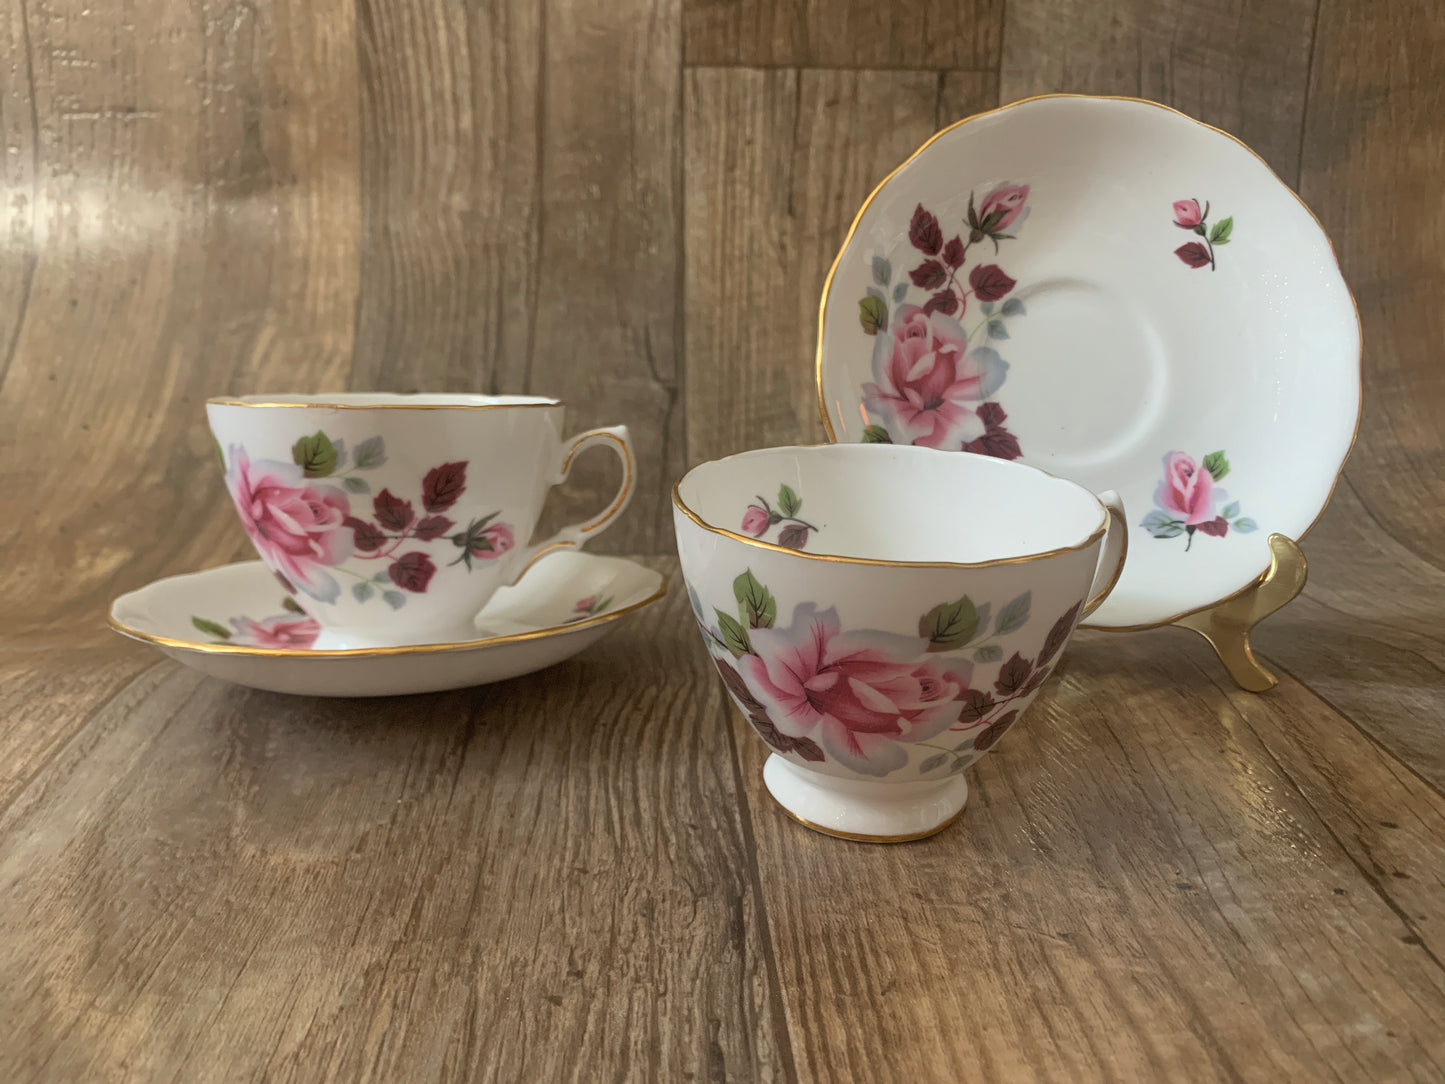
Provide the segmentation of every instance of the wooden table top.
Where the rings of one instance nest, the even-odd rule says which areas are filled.
[[[191,4],[5,0],[0,18],[0,520],[9,616],[0,641],[0,1080],[1445,1080],[1445,415],[1444,18],[1432,0],[963,0],[613,0],[609,1],[269,0]],[[1177,106],[1250,142],[1323,219],[1359,301],[1367,345],[1365,422],[1332,506],[1304,544],[1311,575],[1305,594],[1260,627],[1255,646],[1281,683],[1264,695],[1240,691],[1193,632],[1080,633],[1022,725],[973,770],[967,813],[937,838],[891,848],[830,840],[788,820],[761,786],[765,749],[728,705],[691,623],[673,552],[666,491],[687,465],[749,447],[820,439],[810,364],[820,283],[857,206],[875,183],[944,122],[1047,89],[1143,95]],[[632,554],[671,577],[671,593],[568,663],[486,688],[389,700],[324,700],[259,693],[208,679],[104,628],[109,600],[156,578],[248,556],[215,471],[200,405],[208,394],[344,389],[558,393],[577,427],[628,422],[640,443],[639,498],[597,551]],[[583,471],[551,514],[573,518],[615,483],[600,463]]]

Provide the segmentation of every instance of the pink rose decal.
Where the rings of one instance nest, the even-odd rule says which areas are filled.
[[[1149,513],[1140,524],[1155,538],[1166,539],[1187,535],[1186,552],[1190,549],[1197,532],[1208,536],[1224,538],[1231,529],[1246,534],[1258,529],[1255,520],[1240,515],[1240,501],[1230,501],[1228,494],[1216,484],[1230,472],[1231,467],[1223,450],[1211,452],[1199,463],[1187,453],[1175,450],[1168,453],[1163,459],[1164,475],[1156,490],[1154,498],[1157,508]]]
[[[1156,491],[1155,500],[1160,507],[1182,518],[1187,525],[1195,525],[1213,519],[1213,479],[1207,471],[1201,471],[1195,460],[1184,452],[1173,451],[1164,458],[1165,478]]]
[[[579,613],[590,613],[597,602],[597,597],[594,595],[578,600],[574,606],[574,612]]]
[[[955,449],[986,434],[975,404],[983,402],[1003,384],[1009,365],[987,346],[970,350],[965,330],[955,318],[908,304],[900,306],[889,332],[877,336],[873,364],[875,382],[863,386],[866,407],[889,420],[893,438],[929,447]]]
[[[842,632],[836,608],[819,611],[815,603],[800,603],[789,628],[755,628],[748,632],[752,651],[738,659],[738,669],[752,695],[781,736],[816,742],[826,753],[855,771],[880,777],[905,765],[909,758],[903,743],[926,740],[957,723],[971,670],[969,663],[956,659],[918,658],[918,644],[903,637],[875,631]]]
[[[744,514],[741,525],[742,531],[756,537],[761,537],[768,529],[771,524],[769,511],[756,505],[749,505]]]
[[[232,643],[246,646],[285,649],[305,649],[311,647],[321,632],[321,627],[315,619],[304,615],[284,614],[257,621],[249,618],[233,618],[231,622],[236,631],[231,639]]]
[[[978,207],[979,229],[987,235],[1006,233],[1025,213],[1029,186],[1006,184],[996,188],[987,195]]]
[[[1174,201],[1173,206],[1175,223],[1178,227],[1192,229],[1200,224],[1204,217],[1204,213],[1197,200],[1191,199]]]
[[[473,557],[488,560],[496,559],[514,548],[515,540],[512,529],[506,523],[497,523],[484,529],[469,548]]]
[[[351,510],[345,491],[335,487],[307,482],[300,466],[273,461],[252,462],[243,448],[232,445],[226,483],[246,531],[262,559],[296,588],[321,601],[332,602],[339,596],[338,582],[323,570],[345,561],[353,553],[353,532],[342,527]]]

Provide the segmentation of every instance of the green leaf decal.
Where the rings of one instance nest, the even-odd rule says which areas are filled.
[[[1240,533],[1251,533],[1258,529],[1258,524],[1252,518],[1244,517],[1234,521],[1233,528]]]
[[[1238,517],[1240,512],[1240,502],[1236,501],[1227,505],[1221,513],[1222,517],[1227,520],[1232,521]]]
[[[1219,450],[1206,455],[1203,462],[1204,469],[1208,470],[1215,481],[1221,481],[1230,471],[1230,465],[1223,450]]]
[[[998,319],[993,319],[988,322],[988,333],[990,338],[998,340],[1007,340],[1009,337],[1006,327],[1002,320]]]
[[[892,439],[887,430],[881,425],[874,424],[866,427],[862,435],[862,443],[889,444],[893,443]]]
[[[390,582],[390,577],[388,572],[384,570],[373,575],[371,582],[379,584],[384,584]]]
[[[886,286],[891,279],[892,272],[890,260],[880,256],[875,256],[872,261],[872,272],[874,281],[880,286]]]
[[[398,610],[404,605],[406,600],[402,592],[394,590],[386,590],[382,592],[382,599],[394,610]]]
[[[866,334],[874,335],[881,331],[886,331],[888,324],[888,312],[886,303],[874,296],[867,296],[859,300],[860,317],[860,323]]]
[[[353,595],[358,602],[365,602],[371,598],[376,593],[370,581],[361,581],[353,584],[351,590]]]
[[[902,281],[895,285],[892,294],[892,298],[894,302],[901,302],[908,292],[908,281]]]
[[[779,489],[778,500],[779,509],[785,516],[792,517],[796,516],[801,508],[801,500],[793,489],[786,484],[782,484]]]
[[[1173,538],[1183,533],[1185,525],[1183,521],[1175,520],[1166,513],[1159,510],[1149,512],[1140,524],[1155,538]]]
[[[196,629],[213,638],[223,640],[230,640],[232,635],[230,630],[216,622],[193,616],[192,623]]]
[[[354,454],[355,466],[359,469],[371,469],[383,465],[386,461],[384,439],[378,435],[362,441],[356,448]]]
[[[1002,649],[999,645],[991,644],[979,648],[975,653],[974,657],[977,662],[984,663],[991,663],[1000,661],[1002,658]]]
[[[1011,297],[1004,301],[1001,310],[1002,315],[1006,317],[1021,316],[1026,314],[1026,309],[1024,303],[1016,297]]]
[[[954,649],[967,643],[975,634],[980,623],[979,615],[971,599],[966,595],[955,602],[937,605],[921,618],[919,624],[919,636],[929,641],[928,651],[942,651]]]
[[[282,609],[288,612],[299,614],[305,613],[295,599],[290,596],[285,596],[281,601]]]
[[[292,447],[293,462],[302,467],[305,477],[327,477],[336,469],[338,458],[337,452],[331,441],[323,432],[318,430],[313,436],[300,438]]]
[[[980,311],[986,316],[992,315],[994,311],[995,305],[993,301],[985,301],[980,306]]]
[[[1210,244],[1219,245],[1226,244],[1230,239],[1233,227],[1233,218],[1231,216],[1218,221],[1213,227],[1209,235]]]
[[[223,473],[227,472],[227,465],[224,452],[218,440],[213,433],[212,438],[214,450]]]
[[[875,286],[869,286],[867,289],[867,295],[881,302],[886,302],[886,296],[880,288]]]
[[[714,610],[719,619],[723,641],[730,652],[737,658],[751,653],[751,646],[747,631],[740,625],[738,621],[719,609]]]
[[[353,475],[343,478],[343,484],[346,490],[351,493],[371,493],[370,484],[364,479]]]
[[[749,628],[772,628],[776,619],[777,607],[776,600],[764,585],[759,582],[750,569],[736,578],[733,583],[733,591],[739,606],[739,615]]]
[[[1024,625],[1029,619],[1031,610],[1031,591],[1027,591],[1007,603],[999,613],[995,627],[995,635],[1002,635],[1016,630]]]
[[[930,756],[920,763],[918,770],[920,774],[926,774],[933,771],[942,766],[949,757],[948,753],[937,753]]]

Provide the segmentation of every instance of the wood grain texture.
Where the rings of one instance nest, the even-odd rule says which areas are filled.
[[[690,464],[754,447],[823,441],[813,369],[821,286],[857,209],[875,185],[954,115],[993,105],[993,77],[976,73],[806,72],[714,68],[688,71],[686,92],[687,174],[690,179],[686,219],[686,322],[688,457]]]
[[[1002,0],[923,0],[914,3],[882,4],[858,0],[686,0],[684,7],[685,58],[689,66],[814,67],[839,69],[997,69],[1006,3]]]
[[[81,666],[50,692],[58,703],[89,693],[100,709],[0,811],[0,1000],[7,1023],[0,1068],[6,1079],[202,1078],[224,1066],[227,1079],[767,1079],[781,1075],[786,1040],[775,1032],[760,916],[726,727],[695,725],[721,713],[721,696],[685,622],[687,593],[677,590],[579,658],[537,675],[474,691],[400,700],[320,701],[244,691],[160,662],[114,675],[120,686],[98,696]]]

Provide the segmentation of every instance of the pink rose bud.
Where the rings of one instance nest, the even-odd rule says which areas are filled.
[[[1174,201],[1173,206],[1176,225],[1182,228],[1191,229],[1199,225],[1203,217],[1202,210],[1197,200],[1191,199]]]
[[[589,596],[585,598],[577,601],[574,607],[574,612],[581,613],[587,613],[592,609],[596,602],[596,596]]]
[[[977,215],[983,229],[988,232],[1001,233],[1008,230],[1018,219],[1025,207],[1030,188],[1026,185],[1002,185],[989,193],[978,207]],[[994,221],[989,221],[992,216]]]
[[[755,505],[749,505],[742,520],[741,530],[756,537],[761,537],[767,530],[770,524],[770,516],[766,510]]]

